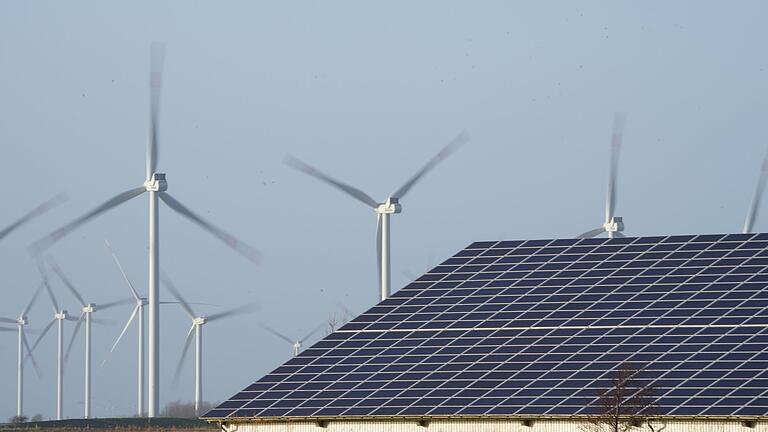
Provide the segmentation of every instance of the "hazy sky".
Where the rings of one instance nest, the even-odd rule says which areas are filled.
[[[290,357],[291,346],[260,329],[259,320],[297,338],[338,311],[337,301],[360,313],[376,301],[375,214],[357,201],[281,164],[289,152],[383,200],[456,134],[466,128],[474,139],[416,186],[403,201],[403,213],[392,218],[393,287],[409,282],[403,272],[421,273],[474,240],[569,237],[602,224],[611,122],[615,110],[629,112],[621,164],[617,214],[625,217],[627,235],[740,231],[768,142],[768,58],[763,54],[768,37],[766,2],[645,1],[541,2],[180,1],[82,2],[0,0],[0,138],[4,192],[1,227],[59,191],[67,191],[70,201],[1,241],[2,285],[0,316],[18,315],[40,279],[25,250],[28,244],[117,193],[143,183],[148,102],[147,81],[150,42],[157,40],[167,43],[159,169],[167,173],[169,190],[176,198],[261,250],[266,258],[258,268],[164,206],[161,210],[161,265],[191,301],[215,304],[196,308],[201,315],[251,301],[261,302],[262,311],[205,326],[205,399],[222,401]],[[147,292],[147,199],[144,195],[100,217],[49,250],[90,302],[105,303],[128,295],[102,241],[109,238],[137,287]],[[131,415],[135,410],[135,331],[132,327],[112,360],[94,372],[95,416]],[[189,321],[179,308],[167,307],[162,311],[162,403],[193,397],[193,370],[190,356],[177,389],[170,385]],[[40,380],[27,368],[26,413],[55,416],[55,337],[51,333],[35,353],[45,373]],[[0,333],[0,420],[12,416],[15,409],[15,333]],[[82,338],[65,369],[65,416],[82,416]],[[94,362],[99,365],[131,310],[129,306],[97,313],[120,323],[94,330]],[[30,315],[31,326],[40,329],[53,317],[47,298],[41,297]],[[61,283],[54,282],[60,302],[73,313],[80,309]],[[756,229],[768,229],[768,215],[757,220]]]

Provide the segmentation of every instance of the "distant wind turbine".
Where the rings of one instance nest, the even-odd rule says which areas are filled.
[[[186,337],[184,346],[176,371],[174,382],[178,382],[180,372],[190,345],[193,332],[195,336],[195,415],[199,417],[202,398],[202,352],[203,336],[202,331],[204,325],[210,322],[232,317],[250,312],[256,309],[256,303],[247,304],[214,314],[206,316],[197,315],[166,274],[162,274],[162,281],[180,304],[191,320],[192,323]]]
[[[285,163],[290,166],[331,185],[374,209],[377,216],[377,245],[380,300],[385,300],[391,294],[390,241],[390,215],[402,212],[400,201],[407,193],[423,176],[451,154],[459,147],[469,141],[470,137],[467,132],[462,132],[446,146],[424,166],[386,199],[383,203],[379,203],[369,195],[359,189],[339,181],[321,172],[313,167],[290,155],[286,156]]]
[[[66,364],[75,341],[82,324],[85,320],[85,342],[84,365],[84,418],[91,418],[91,403],[92,361],[92,322],[107,323],[91,317],[97,309],[96,303],[87,303],[58,265],[50,260],[49,265],[79,302],[82,308],[81,313],[77,321],[72,333],[69,345],[65,353],[64,362]],[[127,299],[100,304],[97,310],[104,310],[131,302]]]
[[[623,218],[614,216],[616,201],[616,182],[618,175],[618,169],[619,155],[621,148],[626,118],[626,113],[617,113],[614,118],[613,129],[610,150],[610,158],[608,188],[606,196],[605,223],[600,227],[581,234],[576,238],[593,238],[603,233],[607,233],[609,238],[619,237],[625,237],[622,233],[624,227]]]
[[[160,96],[162,80],[162,68],[165,50],[162,44],[154,44],[151,52],[149,138],[147,148],[146,175],[144,184],[139,187],[122,192],[78,218],[59,228],[30,246],[31,254],[37,255],[93,218],[121,204],[146,192],[149,196],[149,343],[148,351],[149,357],[148,371],[149,379],[148,416],[153,417],[159,415],[159,388],[160,378],[159,361],[160,353],[159,330],[159,294],[158,290],[159,278],[159,217],[158,198],[173,210],[199,226],[221,240],[228,246],[255,263],[259,262],[261,256],[259,252],[230,234],[215,226],[187,208],[167,192],[167,185],[165,174],[156,171],[158,156],[158,127]]]
[[[765,189],[766,181],[768,178],[768,154],[763,160],[757,184],[747,215],[743,229],[743,233],[749,233],[753,232],[753,227],[759,212],[761,199]]]
[[[67,200],[66,194],[60,193],[35,208],[5,228],[0,231],[0,240],[1,240],[15,230],[27,222],[57,206]]]
[[[299,339],[293,340],[287,336],[261,322],[260,326],[266,331],[291,344],[294,356],[298,356],[302,348],[303,344],[323,328],[325,327],[325,323],[321,324],[308,333],[303,337]]]
[[[20,417],[23,416],[23,367],[25,359],[24,351],[26,350],[39,378],[41,373],[35,359],[32,355],[30,345],[26,336],[24,328],[29,324],[27,316],[30,310],[43,288],[43,283],[41,283],[26,306],[17,319],[0,317],[0,323],[14,324],[17,326],[18,340],[17,363],[17,403],[16,416]],[[13,329],[0,327],[0,331],[14,331]]]
[[[57,346],[56,357],[57,371],[56,394],[56,419],[60,421],[63,417],[63,369],[64,365],[63,356],[63,323],[65,320],[72,321],[79,321],[68,314],[67,310],[60,308],[58,303],[50,287],[47,274],[41,268],[40,272],[43,278],[43,283],[47,292],[53,308],[54,317],[46,326],[42,331],[29,351],[27,355],[31,356],[33,352],[54,324],[57,323]]]

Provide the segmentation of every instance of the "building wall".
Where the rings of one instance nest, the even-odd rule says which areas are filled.
[[[584,423],[571,420],[534,420],[532,424],[526,426],[522,420],[509,419],[511,420],[432,420],[427,424],[420,425],[418,421],[329,421],[324,425],[308,421],[242,423],[225,425],[226,432],[396,432],[585,432]],[[654,422],[654,431],[661,432],[768,432],[768,422],[758,422],[751,427],[747,426],[740,421],[710,420],[670,420],[665,423]],[[646,424],[641,427],[632,428],[631,431],[651,431]]]

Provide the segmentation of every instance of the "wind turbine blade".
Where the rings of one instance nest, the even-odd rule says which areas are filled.
[[[136,301],[140,301],[140,297],[138,293],[135,289],[124,270],[116,254],[107,239],[105,239],[105,243],[122,275],[124,280],[127,284],[133,296]]]
[[[207,316],[206,319],[208,322],[219,319],[223,318],[227,318],[252,312],[259,310],[259,305],[254,302],[237,307],[221,312]]]
[[[576,237],[582,239],[592,238],[605,232],[605,228],[604,227],[600,227],[586,232],[581,234]]]
[[[14,332],[18,330],[12,328],[0,327],[0,332]]]
[[[0,318],[0,322],[8,323],[12,324],[16,324],[17,322],[17,320],[9,318],[1,317]]]
[[[173,382],[174,387],[178,385],[180,373],[192,339],[191,337],[195,328],[195,323],[190,328],[188,332],[186,337],[184,346],[178,363],[174,377]]]
[[[326,323],[323,323],[316,327],[310,332],[301,339],[300,338],[299,343],[303,344],[303,343],[319,331],[325,327]]]
[[[59,312],[60,310],[58,303],[48,281],[48,276],[43,268],[42,263],[38,262],[38,269],[40,273],[43,280],[43,283],[45,287],[52,304],[53,308],[55,314]]]
[[[42,331],[35,341],[35,343],[33,344],[31,349],[28,349],[28,356],[31,356],[32,352],[33,352],[50,329],[56,321],[55,317],[54,319],[50,321]]]
[[[382,290],[382,264],[381,260],[382,256],[382,215],[379,213],[377,213],[377,229],[376,236],[377,262],[376,266],[378,271],[378,280],[379,294]]]
[[[96,324],[103,325],[113,326],[117,324],[115,320],[103,318],[91,318],[91,321]]]
[[[81,313],[80,317],[76,320],[77,322],[73,330],[65,355],[64,360],[64,364],[67,364],[70,354],[78,333],[83,322],[83,318],[84,314]]]
[[[186,312],[190,318],[194,320],[197,317],[189,304],[183,297],[180,292],[173,283],[167,275],[167,274],[161,271],[161,280],[166,286],[174,297],[179,303]]]
[[[38,297],[40,293],[44,286],[44,283],[39,283],[38,287],[29,302],[26,306],[22,313],[22,316],[26,316]]]
[[[462,145],[466,143],[470,140],[470,136],[466,131],[462,131],[439,152],[424,166],[398,189],[393,194],[392,192],[391,197],[400,199],[404,197],[407,193],[426,173],[430,171],[438,164],[444,160],[454,152]]]
[[[34,256],[38,255],[43,251],[91,219],[131,199],[145,192],[146,188],[142,186],[121,193],[113,197],[82,216],[59,228],[48,235],[31,244],[29,248],[30,253]]]
[[[281,333],[276,330],[275,330],[263,323],[260,323],[260,325],[263,329],[279,338],[284,340],[293,346],[294,343],[295,342],[288,337]]]
[[[744,233],[748,233],[752,232],[755,220],[759,212],[760,204],[766,183],[766,179],[768,179],[768,156],[767,154],[763,161],[756,189],[752,199],[743,230]]]
[[[27,222],[36,217],[43,214],[53,208],[66,201],[67,197],[65,193],[60,193],[35,208],[7,227],[0,231],[0,240]]]
[[[608,187],[606,198],[606,214],[605,223],[610,222],[614,215],[616,203],[616,182],[618,175],[618,163],[622,142],[624,129],[626,121],[626,113],[619,112],[614,115],[613,129],[610,150],[610,161]]]
[[[164,44],[158,43],[153,43],[151,48],[150,69],[150,116],[149,120],[150,126],[147,153],[146,179],[150,180],[152,175],[155,171],[158,159],[158,146],[159,112],[165,52],[165,48]]]
[[[190,210],[166,192],[162,192],[159,196],[163,202],[175,211],[198,225],[222,241],[228,246],[255,264],[258,264],[261,260],[261,254],[259,251],[238,239],[232,235],[213,225]]]
[[[626,237],[623,233],[619,232],[615,232],[614,235],[615,238],[624,238]]]
[[[136,316],[140,306],[137,304],[134,308],[132,313],[126,323],[118,337],[111,348],[106,358],[102,361],[101,366],[105,364],[108,359],[110,354],[114,351],[117,346],[125,333]]]
[[[133,303],[135,301],[132,299],[128,298],[126,299],[100,304],[97,305],[99,311],[111,308],[117,306]]]
[[[321,172],[315,168],[288,154],[284,159],[284,163],[291,167],[296,169],[329,184],[334,187],[344,192],[367,205],[374,208],[378,207],[378,203],[372,197],[361,190],[352,186],[339,181]]]
[[[34,356],[33,355],[27,338],[25,332],[22,332],[22,338],[24,346],[27,351],[27,356],[24,358],[28,357],[32,363],[38,378],[42,378],[42,372]]]
[[[52,258],[49,257],[47,260],[49,265],[64,283],[67,287],[77,299],[80,303],[84,308],[87,304],[83,298],[63,272],[61,268],[54,262]]]

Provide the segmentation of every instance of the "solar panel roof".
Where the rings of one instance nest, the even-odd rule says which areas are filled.
[[[593,414],[588,406],[622,362],[634,363],[654,386],[660,414],[679,416],[768,416],[768,234],[728,234],[599,239],[578,239],[475,242],[377,305],[207,413],[207,419],[272,419],[277,417],[450,416],[572,415]]]

